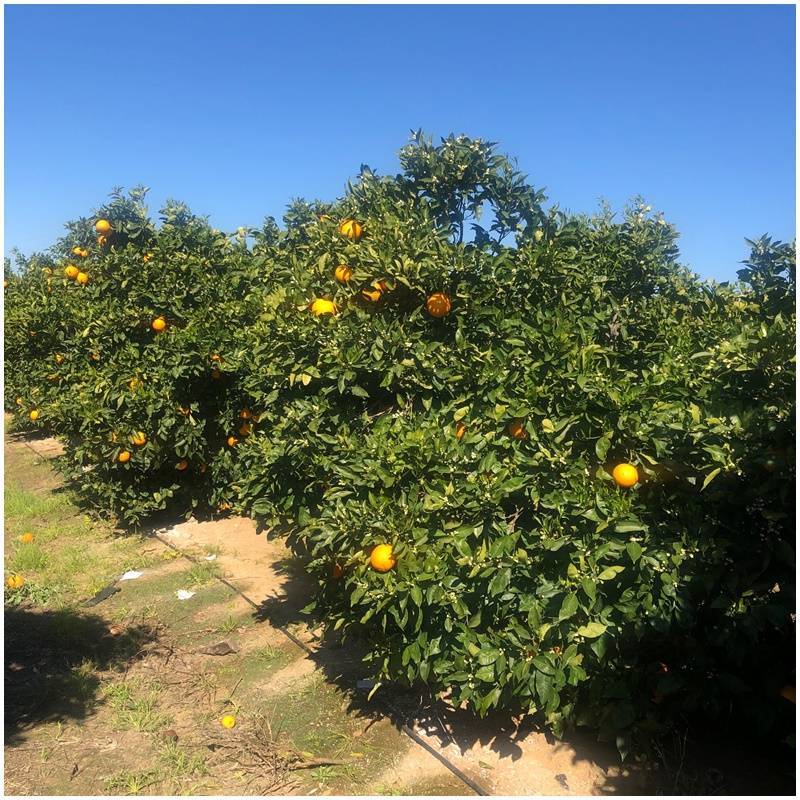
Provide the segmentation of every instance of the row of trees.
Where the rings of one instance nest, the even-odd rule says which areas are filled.
[[[400,153],[401,173],[382,177],[365,168],[337,202],[291,204],[283,220],[225,236],[179,203],[167,203],[156,226],[143,206],[144,190],[117,192],[95,214],[68,224],[66,236],[49,251],[5,268],[6,404],[18,426],[56,434],[67,446],[62,468],[93,508],[136,524],[164,508],[198,514],[236,510],[286,533],[320,582],[315,610],[333,627],[368,641],[375,677],[449,687],[453,701],[484,713],[495,706],[535,710],[557,734],[572,724],[590,724],[625,750],[632,736],[664,725],[677,713],[745,713],[765,731],[779,729],[787,712],[779,691],[794,680],[794,517],[795,248],[765,237],[757,241],[736,285],[708,284],[678,264],[675,229],[638,202],[618,220],[609,212],[586,218],[542,207],[545,199],[491,143],[453,136],[435,145],[417,134]],[[635,465],[638,483],[624,489],[610,475],[620,462]],[[376,545],[391,545],[389,568],[379,571],[369,557]]]

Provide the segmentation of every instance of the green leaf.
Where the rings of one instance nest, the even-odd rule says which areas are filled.
[[[559,621],[569,618],[575,614],[579,607],[578,597],[573,593],[570,593],[565,596],[560,609],[558,617]]]
[[[711,482],[720,473],[722,468],[718,467],[708,474],[705,478],[702,485],[701,491],[705,489]]]
[[[588,638],[595,638],[600,636],[607,631],[607,626],[597,622],[591,622],[577,629],[576,633],[581,636]]]
[[[643,551],[641,546],[636,542],[628,542],[626,545],[626,551],[634,564],[641,556]]]
[[[623,566],[616,565],[605,568],[598,576],[598,580],[605,581],[611,580],[621,573],[626,568]]]
[[[604,461],[610,446],[613,435],[613,432],[604,433],[595,443],[595,452],[599,461]]]

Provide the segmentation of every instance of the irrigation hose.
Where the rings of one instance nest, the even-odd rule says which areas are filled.
[[[386,717],[397,721],[402,732],[435,758],[460,780],[479,796],[491,796],[491,792],[469,777],[445,756],[420,736],[409,723],[409,718],[401,713],[385,699],[376,696],[374,700],[382,709]],[[313,651],[302,641],[283,626],[277,624],[276,628],[309,656],[314,656]],[[199,560],[162,538],[156,533],[152,533],[153,537],[163,544],[191,562],[199,564]],[[231,589],[256,610],[260,608],[258,604],[224,578],[216,576],[217,580]],[[320,668],[315,664],[315,670]]]

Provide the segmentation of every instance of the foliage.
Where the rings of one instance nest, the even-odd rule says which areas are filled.
[[[134,520],[172,500],[186,510],[223,503],[288,531],[320,582],[315,607],[331,626],[368,641],[375,677],[449,688],[453,700],[482,714],[497,706],[534,710],[558,735],[571,724],[592,725],[625,752],[633,737],[657,730],[677,714],[745,712],[765,731],[787,719],[779,687],[794,680],[794,247],[761,238],[735,285],[705,283],[677,263],[676,230],[637,200],[618,221],[608,212],[589,218],[543,209],[544,198],[491,143],[452,136],[435,146],[417,132],[400,156],[401,174],[381,177],[364,165],[344,197],[330,204],[294,201],[280,226],[268,218],[261,230],[241,230],[233,242],[175,203],[162,210],[162,226],[126,216],[125,243],[91,255],[93,278],[87,287],[37,272],[30,260],[7,292],[7,395],[42,409],[39,425],[67,440],[72,473],[98,505]],[[114,462],[122,442],[136,430],[148,431],[148,443],[125,466]],[[372,546],[392,543],[398,565],[382,574],[368,566]],[[617,486],[609,473],[621,461],[636,465],[641,481],[629,490]],[[436,291],[451,297],[451,312],[437,319],[426,312],[426,298]],[[102,211],[117,229],[117,203],[139,214],[139,196],[116,196]],[[333,300],[338,313],[318,317],[308,310],[313,299]],[[359,221],[364,235],[350,239],[339,230],[346,218]],[[148,321],[163,313],[170,323],[167,333],[154,335]],[[74,236],[47,261],[60,269]],[[56,350],[68,356],[60,372],[48,360]],[[333,277],[342,263],[352,271],[346,284]],[[173,466],[183,457],[192,467],[179,476]],[[103,351],[99,363],[85,360],[92,350]],[[525,435],[507,434],[515,420]],[[208,378],[215,363],[222,378]]]

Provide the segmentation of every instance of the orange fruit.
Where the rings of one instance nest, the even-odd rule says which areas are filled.
[[[445,292],[435,292],[428,297],[426,303],[426,308],[429,314],[437,319],[445,316],[450,313],[452,305],[450,298]]]
[[[250,434],[252,428],[249,423],[243,423],[239,428],[239,432],[242,436],[246,436]]]
[[[152,258],[153,254],[151,253],[145,253],[142,258],[143,258],[143,262],[146,263]]]
[[[239,415],[241,419],[245,419],[246,420],[252,418],[252,414],[249,409],[244,409],[240,411]]]
[[[341,578],[344,573],[344,571],[341,565],[335,562],[331,567],[331,577],[335,579]]]
[[[380,299],[382,295],[382,291],[378,288],[371,289],[363,289],[361,294],[364,299],[372,302],[376,302]]]
[[[102,218],[96,222],[95,227],[97,234],[108,234],[112,229],[110,222],[106,219]]]
[[[795,696],[795,687],[787,685],[782,688],[780,693],[780,695],[794,704],[796,703]]]
[[[179,406],[178,409],[181,414],[185,416],[189,416],[191,413],[191,409],[187,407],[181,406]]]
[[[351,279],[352,275],[352,270],[349,266],[342,264],[336,267],[334,272],[334,276],[336,280],[340,283],[345,284]]]
[[[76,283],[81,285],[87,285],[90,279],[88,274],[84,272],[78,272],[77,276],[75,277]]]
[[[135,377],[130,380],[128,384],[130,389],[134,391],[139,387],[140,383],[139,379]]]
[[[618,486],[625,488],[629,488],[635,485],[639,480],[638,470],[635,466],[629,463],[622,463],[615,466],[612,475]]]
[[[8,286],[8,281],[6,278],[4,281],[4,288],[7,288]]]
[[[221,356],[218,354],[212,354],[209,359],[213,362],[221,362],[222,360]]]
[[[25,582],[23,576],[16,573],[9,575],[6,581],[6,584],[10,589],[15,590],[19,589],[23,586]]]
[[[141,431],[137,431],[131,438],[132,443],[136,446],[142,446],[146,443],[147,439],[145,433]]]
[[[64,356],[61,354],[56,354],[54,358],[57,364],[62,364],[64,360]]]
[[[337,312],[336,304],[332,301],[327,299],[315,299],[309,306],[310,311],[316,316],[329,315],[335,315]]]
[[[528,434],[524,427],[524,420],[518,418],[513,420],[508,424],[507,429],[508,434],[513,438],[519,440],[523,440],[528,438]]]
[[[126,450],[122,450],[118,455],[117,459],[119,463],[126,463],[130,460],[131,456],[130,452]]]
[[[103,235],[101,235],[97,237],[97,242],[98,246],[102,247],[106,245],[107,243],[107,237]]]
[[[236,446],[238,442],[237,438],[232,435],[228,437],[227,442],[228,446],[232,448]]]
[[[236,724],[236,720],[235,716],[231,715],[226,715],[221,718],[221,724],[224,728],[229,729],[234,728]]]
[[[177,463],[175,468],[179,471],[184,471],[188,468],[189,464],[188,460],[186,459],[182,459]]]
[[[218,506],[218,510],[221,511],[225,511],[230,510],[232,506],[229,502],[225,501],[222,501]]]
[[[463,437],[466,431],[466,425],[461,421],[457,421],[455,429],[455,437],[459,440]]]
[[[19,537],[19,541],[23,543],[31,543],[34,541],[34,537],[33,533],[29,532],[25,532]]]
[[[80,271],[75,265],[69,265],[64,269],[64,273],[67,278],[72,280],[76,279]]]
[[[379,572],[386,572],[392,569],[396,564],[396,560],[393,554],[393,548],[391,544],[380,544],[373,549],[370,558],[370,563],[373,569]]]
[[[99,353],[95,352],[94,352],[90,354],[90,359],[94,361],[99,361],[100,357]]]
[[[39,410],[35,409],[32,409],[29,414],[29,418],[31,421],[35,421],[39,419],[40,414]]]
[[[23,398],[19,397],[15,401],[17,405],[23,405]]]
[[[339,229],[340,232],[349,239],[354,242],[358,242],[362,236],[363,232],[363,226],[354,219],[346,219],[340,224]]]
[[[80,246],[74,246],[71,251],[74,255],[80,256],[82,250]]]
[[[151,325],[152,330],[158,333],[163,332],[167,327],[167,323],[164,317],[160,316],[152,320]]]

